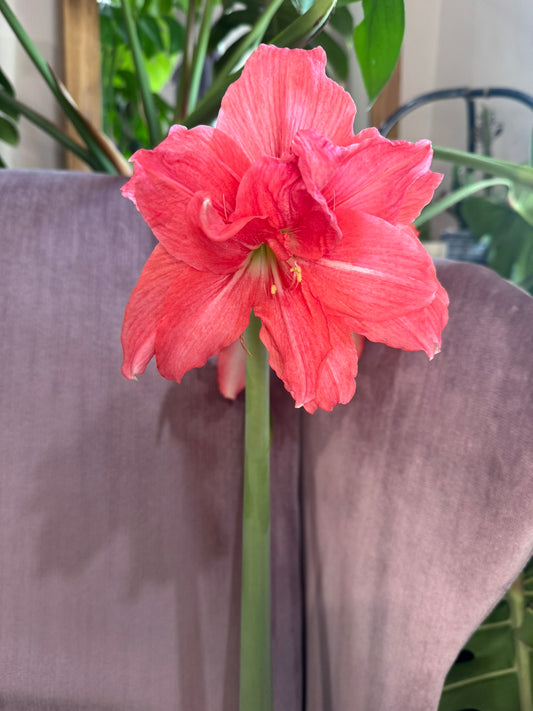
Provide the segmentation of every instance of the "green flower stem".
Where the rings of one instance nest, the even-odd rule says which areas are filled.
[[[59,143],[76,155],[93,169],[98,170],[102,167],[91,153],[64,133],[54,124],[37,112],[34,111],[25,104],[19,101],[0,89],[0,109],[10,109],[19,113],[35,125],[48,134]]]
[[[495,176],[508,179],[516,183],[530,187],[533,187],[533,168],[529,166],[499,160],[485,156],[443,147],[435,146],[433,148],[434,159],[435,158],[451,162],[455,164],[482,171]]]
[[[151,91],[141,46],[138,35],[136,30],[131,7],[131,0],[121,0],[121,5],[125,22],[130,48],[132,53],[136,76],[139,84],[139,89],[147,123],[149,136],[152,147],[155,147],[161,140],[161,135],[157,112],[153,96]]]
[[[519,686],[520,706],[520,711],[533,711],[533,700],[531,686],[531,673],[528,647],[520,638],[520,630],[524,622],[525,610],[526,605],[525,600],[523,582],[523,575],[520,575],[511,588],[506,596],[510,609],[511,624],[513,629],[515,645],[515,663]]]
[[[187,113],[190,113],[195,107],[197,103],[200,84],[206,56],[210,33],[212,14],[217,0],[205,0],[203,15],[198,37],[194,50],[192,61],[192,67],[188,97],[187,102]]]
[[[240,711],[272,711],[272,679],[270,601],[270,436],[269,381],[268,355],[259,338],[260,321],[252,314],[245,338],[248,355],[246,361],[244,481],[242,562],[240,677]]]

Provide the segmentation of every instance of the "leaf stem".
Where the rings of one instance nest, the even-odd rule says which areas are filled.
[[[503,185],[509,188],[511,185],[511,180],[500,178],[494,178],[492,179],[482,180],[463,187],[450,193],[440,200],[431,203],[423,210],[421,214],[414,222],[415,227],[419,228],[434,217],[448,209],[459,202],[484,189],[495,186]]]
[[[182,62],[180,70],[176,104],[174,114],[174,121],[181,124],[187,113],[188,98],[190,87],[192,57],[191,59],[192,47],[194,40],[194,36],[196,20],[196,0],[188,0],[186,20],[185,40],[184,41]]]
[[[525,605],[523,583],[523,575],[520,575],[513,584],[506,597],[509,604],[511,621],[514,635],[515,651],[515,663],[518,679],[521,711],[533,711],[533,701],[531,685],[531,672],[529,656],[529,649],[520,638],[519,633],[524,622],[525,612]]]
[[[58,142],[77,156],[95,170],[100,170],[101,166],[94,156],[82,146],[74,141],[51,122],[42,115],[34,111],[24,103],[11,96],[4,91],[0,90],[0,108],[4,109],[8,108],[18,112],[31,122],[49,135]]]
[[[270,600],[270,426],[268,353],[259,338],[261,322],[252,314],[245,338],[246,346],[250,354],[246,360],[244,479],[242,565],[240,678],[240,711],[272,711],[272,678]]]
[[[194,50],[192,60],[192,68],[187,103],[187,114],[191,112],[197,104],[202,72],[204,68],[211,27],[211,19],[217,0],[205,0],[201,24],[197,41]]]
[[[133,18],[130,0],[121,0],[121,4],[135,69],[136,76],[139,84],[139,89],[147,123],[149,136],[152,147],[154,147],[161,141],[161,135],[157,112],[153,96],[150,87],[149,80],[145,65],[141,46]]]
[[[508,179],[514,182],[531,187],[533,187],[533,168],[527,165],[521,165],[459,150],[441,147],[437,146],[433,146],[433,153],[435,158],[451,162],[455,164],[483,171],[495,176]]]

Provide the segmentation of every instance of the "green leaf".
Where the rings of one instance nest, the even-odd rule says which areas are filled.
[[[15,96],[15,93],[12,85],[7,77],[4,73],[0,67],[0,86],[11,96]]]
[[[506,203],[493,201],[482,197],[474,197],[464,201],[461,205],[461,213],[467,225],[476,238],[490,238],[489,266],[506,279],[518,279],[521,284],[527,277],[525,262],[524,268],[520,269],[517,277],[515,266],[520,258],[525,259],[523,251],[525,244],[533,243],[533,227],[523,220],[521,216],[509,207]]]
[[[419,228],[424,224],[437,215],[447,210],[451,207],[478,192],[487,188],[501,185],[510,186],[510,181],[499,178],[483,180],[470,183],[448,194],[440,200],[431,202],[422,212],[420,216],[415,221],[415,227]]]
[[[524,584],[524,573],[515,582],[505,598],[468,641],[448,674],[438,711],[532,711],[530,651],[521,638],[530,622],[524,618],[528,596]]]
[[[293,6],[299,15],[303,14],[309,10],[313,4],[314,0],[290,0]]]
[[[162,19],[167,25],[169,33],[169,50],[171,54],[179,52],[183,49],[184,33],[184,28],[173,16],[163,16]]]
[[[341,46],[326,30],[319,35],[318,42],[323,47],[326,52],[328,61],[328,69],[332,69],[337,80],[342,82],[347,80],[349,71],[348,57],[345,46]]]
[[[516,184],[513,184],[509,192],[509,202],[512,208],[528,223],[533,226],[533,190],[527,187]]]
[[[20,139],[19,133],[17,128],[15,124],[9,119],[0,116],[0,140],[1,140],[13,146],[18,144]]]
[[[330,21],[330,25],[338,32],[345,37],[351,37],[354,27],[354,20],[353,16],[347,7],[340,7],[338,4],[331,16]]]
[[[353,39],[356,52],[366,90],[371,103],[375,100],[394,70],[398,59],[403,39],[405,18],[403,0],[363,0],[364,19],[354,30]]]
[[[150,90],[154,93],[159,93],[172,76],[175,66],[176,56],[169,56],[163,53],[159,53],[146,60],[146,68],[149,79]]]

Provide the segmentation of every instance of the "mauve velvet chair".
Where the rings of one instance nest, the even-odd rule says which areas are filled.
[[[152,366],[137,384],[121,378],[120,332],[123,308],[154,241],[133,206],[119,195],[120,178],[91,174],[0,171],[1,302],[2,307],[0,441],[0,706],[3,711],[237,711],[241,487],[243,401],[227,402],[217,393],[215,364],[187,374],[180,386],[163,380]],[[443,262],[437,271],[451,298],[450,323],[444,334],[443,351],[431,363],[420,353],[405,353],[368,342],[361,360],[356,398],[347,406],[309,416],[298,409],[273,377],[273,626],[276,711],[436,711],[445,674],[464,642],[520,571],[533,547],[533,299],[484,268]]]

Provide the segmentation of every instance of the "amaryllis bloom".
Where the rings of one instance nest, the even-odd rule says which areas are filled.
[[[269,352],[269,363],[299,406],[310,412],[348,402],[354,395],[358,361],[356,343],[361,336],[398,348],[425,351],[430,358],[439,350],[441,332],[447,322],[447,294],[437,281],[433,264],[411,224],[431,198],[442,176],[429,171],[432,157],[430,142],[388,141],[372,128],[353,135],[354,104],[347,92],[325,76],[326,55],[320,47],[310,51],[261,46],[250,56],[239,79],[227,89],[215,128],[174,126],[165,140],[153,150],[139,150],[133,157],[135,173],[122,190],[135,204],[159,241],[147,262],[127,306],[122,335],[124,353],[123,374],[130,379],[143,372],[154,354],[161,375],[179,382],[185,373],[217,353],[221,393],[233,398],[244,385],[245,353],[239,341],[253,311],[263,324],[259,336]]]

